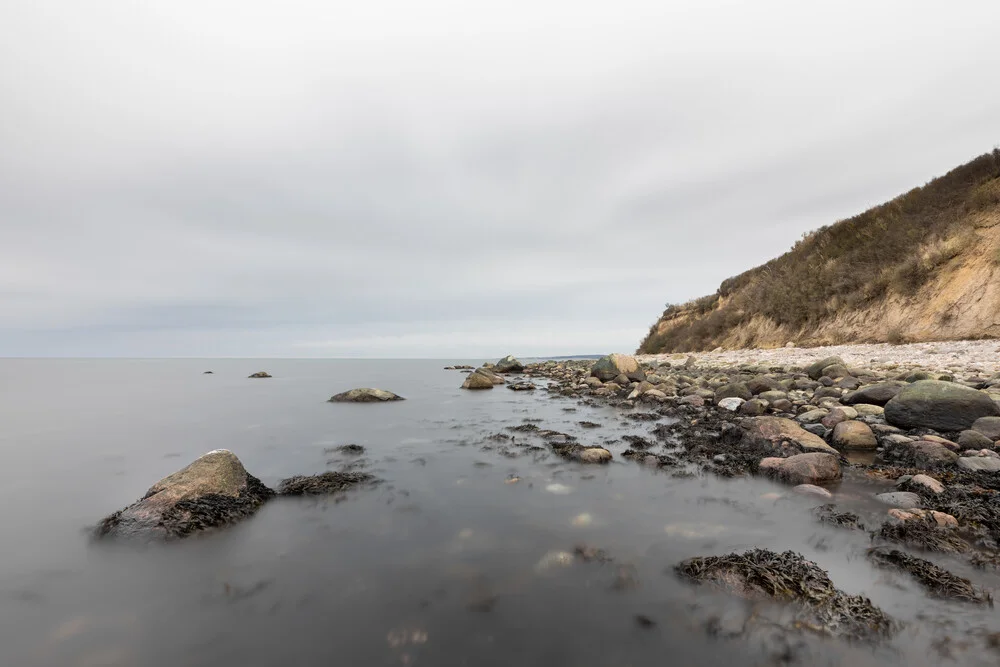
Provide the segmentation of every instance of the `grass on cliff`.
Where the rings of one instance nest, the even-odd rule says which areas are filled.
[[[763,315],[777,324],[796,329],[879,300],[890,294],[913,295],[949,260],[964,252],[976,237],[969,221],[975,214],[1000,208],[1000,149],[993,150],[920,187],[858,215],[804,235],[790,251],[762,265],[724,281],[716,293],[682,305],[668,305],[660,321],[677,320],[660,331],[655,323],[638,350],[642,353],[701,350],[712,347],[731,329],[747,324],[754,315]]]

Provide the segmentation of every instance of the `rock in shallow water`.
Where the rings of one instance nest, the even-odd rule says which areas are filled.
[[[95,530],[97,537],[122,537],[149,540],[182,538],[203,529],[219,527],[241,520],[253,514],[274,492],[248,473],[235,455],[227,450],[214,450],[199,458],[186,467],[164,478],[152,486],[140,500],[102,520]]]
[[[379,389],[369,388],[357,388],[335,395],[329,399],[329,402],[350,402],[361,403],[378,402],[397,401],[404,400],[403,397],[397,395],[391,392]]]
[[[461,388],[473,390],[488,389],[492,389],[494,385],[493,379],[479,372],[472,372],[466,379],[461,386]]]
[[[272,376],[268,373],[264,371],[260,371],[252,374],[247,378],[271,378]]]

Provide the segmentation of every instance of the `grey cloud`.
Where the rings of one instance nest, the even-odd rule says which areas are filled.
[[[666,301],[680,301],[713,291],[721,280],[784,251],[804,232],[876,204],[993,147],[999,141],[1000,93],[983,75],[1000,65],[994,32],[1000,8],[987,0],[948,7],[933,2],[845,2],[825,11],[797,2],[512,2],[491,11],[446,1],[349,3],[307,0],[146,3],[7,2],[0,11],[0,281],[0,355],[429,355],[575,353],[632,349]]]

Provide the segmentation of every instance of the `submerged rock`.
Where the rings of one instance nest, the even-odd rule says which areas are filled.
[[[787,603],[796,606],[796,618],[790,627],[806,627],[832,635],[858,639],[866,639],[891,635],[895,629],[894,622],[865,596],[849,595],[836,588],[825,571],[799,554],[789,551],[780,554],[766,549],[754,549],[744,553],[692,558],[679,563],[674,569],[679,576],[694,582],[713,585],[730,594],[749,600],[768,600]]]
[[[1000,407],[986,393],[955,383],[936,380],[920,380],[904,388],[885,405],[885,418],[889,424],[903,428],[928,428],[943,432],[953,432],[968,429],[980,418],[990,416],[1000,416]]]
[[[335,395],[329,399],[329,402],[350,402],[359,403],[382,402],[406,400],[404,398],[391,392],[379,389],[369,388],[357,388]]]
[[[253,514],[274,492],[248,473],[235,455],[227,450],[215,450],[200,457],[186,467],[162,479],[152,486],[140,500],[102,520],[95,530],[97,537],[124,537],[150,540],[182,538],[204,529],[220,527],[243,519]]]

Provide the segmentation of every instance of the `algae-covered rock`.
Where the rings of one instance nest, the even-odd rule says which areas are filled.
[[[182,538],[204,529],[221,527],[252,515],[274,492],[246,471],[239,459],[229,450],[215,450],[200,457],[186,467],[162,479],[152,486],[142,498],[126,508],[103,519],[94,532],[99,537],[123,537],[147,540]]]

